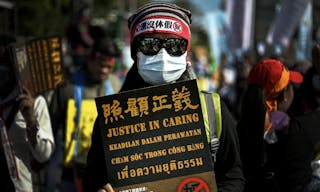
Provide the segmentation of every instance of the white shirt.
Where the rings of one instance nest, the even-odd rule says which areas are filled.
[[[10,127],[8,133],[8,137],[10,138],[14,154],[18,172],[19,179],[12,179],[13,183],[17,192],[22,192],[26,191],[30,192],[38,190],[34,190],[38,187],[36,183],[32,183],[32,179],[36,174],[32,169],[30,164],[33,159],[41,163],[48,161],[51,156],[53,152],[55,147],[51,124],[50,118],[48,110],[47,104],[43,96],[37,96],[35,100],[34,109],[35,116],[37,120],[37,126],[38,130],[37,135],[37,142],[34,148],[28,140],[26,129],[26,123],[20,111],[18,111],[13,122]],[[12,108],[12,105],[2,111],[2,118],[5,119],[7,118]],[[0,104],[16,96],[18,92],[15,90],[4,100],[0,102]]]

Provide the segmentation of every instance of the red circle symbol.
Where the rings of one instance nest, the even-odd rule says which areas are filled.
[[[178,188],[178,190],[177,192],[191,191],[194,192],[210,192],[210,190],[208,184],[206,182],[199,178],[193,177],[189,178],[188,178],[182,181]]]

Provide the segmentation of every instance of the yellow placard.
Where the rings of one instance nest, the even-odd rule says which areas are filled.
[[[69,167],[73,161],[84,164],[86,163],[87,154],[91,144],[91,137],[94,124],[95,120],[97,116],[97,112],[95,102],[94,100],[82,100],[81,105],[81,110],[79,123],[78,130],[75,123],[76,115],[77,110],[75,106],[75,101],[72,99],[68,100],[67,117],[66,121],[67,123],[65,135],[65,149],[64,164]],[[75,153],[76,144],[78,147]],[[77,144],[76,139],[79,139]],[[79,132],[76,131],[79,130]]]

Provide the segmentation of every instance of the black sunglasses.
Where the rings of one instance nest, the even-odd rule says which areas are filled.
[[[188,41],[185,39],[174,38],[162,39],[151,37],[146,37],[138,39],[138,49],[144,54],[150,56],[155,55],[159,52],[161,48],[165,48],[169,55],[174,56],[180,56],[185,53],[187,49]]]

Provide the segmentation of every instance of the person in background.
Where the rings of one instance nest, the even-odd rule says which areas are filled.
[[[247,86],[247,80],[252,67],[252,63],[249,54],[244,54],[242,55],[235,60],[236,72],[236,85],[235,83],[236,90],[236,94],[237,96],[235,102],[235,110],[233,114],[237,121],[240,115],[240,104],[243,93]]]
[[[244,93],[241,104],[241,115],[237,127],[240,144],[241,159],[243,164],[243,170],[246,181],[244,192],[268,191],[279,192],[300,192],[309,191],[308,187],[312,179],[312,172],[311,163],[316,155],[320,140],[320,112],[316,111],[300,116],[291,116],[287,111],[292,103],[294,96],[293,88],[294,84],[302,84],[303,78],[299,72],[293,71],[289,71],[281,61],[273,59],[265,59],[253,66],[248,78],[248,86]]]
[[[308,112],[316,110],[320,110],[320,43],[317,43],[313,46],[312,51],[312,64],[311,68],[308,69],[304,76],[304,81],[301,85],[301,87],[296,90],[296,97],[293,104],[290,108],[290,112],[294,114],[300,115],[305,113]]]
[[[138,9],[136,13],[131,16],[128,21],[129,28],[131,32],[131,56],[134,62],[127,75],[120,92],[169,83],[186,80],[196,79],[191,64],[187,60],[187,56],[190,52],[191,36],[190,32],[191,16],[191,12],[174,4],[168,3],[158,3],[154,2],[145,5]],[[221,100],[221,105],[222,127],[219,139],[220,146],[216,151],[211,154],[214,160],[214,169],[218,191],[234,191],[232,192],[242,191],[244,183],[244,179],[242,174],[238,140],[234,121],[224,102]],[[84,185],[84,191],[96,191],[98,190],[113,191],[111,184],[108,184],[107,168],[105,162],[102,140],[100,133],[100,128],[96,122],[94,128],[92,138],[92,144],[87,159],[87,166],[85,170]],[[168,22],[168,25],[158,25],[153,29],[140,27],[147,22],[153,22],[156,20],[163,23]],[[170,25],[171,20],[175,20],[175,25]],[[216,141],[211,138],[211,142]]]
[[[41,170],[42,164],[49,160],[54,150],[55,146],[47,104],[44,97],[40,95],[33,97],[25,87],[21,90],[18,86],[18,80],[15,74],[9,48],[10,43],[15,43],[16,41],[14,37],[6,35],[0,35],[0,74],[1,78],[0,83],[0,139],[1,143],[0,148],[0,180],[1,190],[9,192],[18,191],[16,192],[29,191],[43,191],[43,176]]]
[[[94,39],[92,34],[90,34],[91,18],[87,16],[84,16],[82,12],[80,10],[78,14],[76,17],[75,21],[68,24],[65,29],[65,34],[68,47],[72,61],[73,61],[71,66],[69,67],[70,73],[72,73],[78,70],[84,66],[87,59],[88,53],[94,42]]]
[[[82,191],[81,187],[81,183],[83,172],[83,168],[86,163],[86,156],[91,143],[91,135],[93,124],[95,117],[95,109],[94,98],[100,96],[116,93],[120,90],[122,83],[118,77],[113,74],[113,68],[119,55],[119,52],[115,44],[109,38],[96,39],[90,52],[89,56],[84,65],[81,69],[73,74],[73,78],[57,89],[54,94],[51,102],[50,109],[51,116],[54,121],[52,124],[58,140],[57,143],[56,157],[48,171],[47,179],[48,183],[47,190],[54,190],[55,185],[61,185],[57,187],[63,192]],[[62,168],[59,164],[63,164]]]
[[[235,117],[236,105],[236,100],[237,96],[235,83],[236,77],[236,71],[234,67],[230,65],[228,61],[227,54],[223,53],[220,60],[221,60],[218,68],[216,74],[217,72],[217,77],[218,83],[215,91],[219,93],[221,97],[227,105],[228,108],[231,112],[234,117]]]

